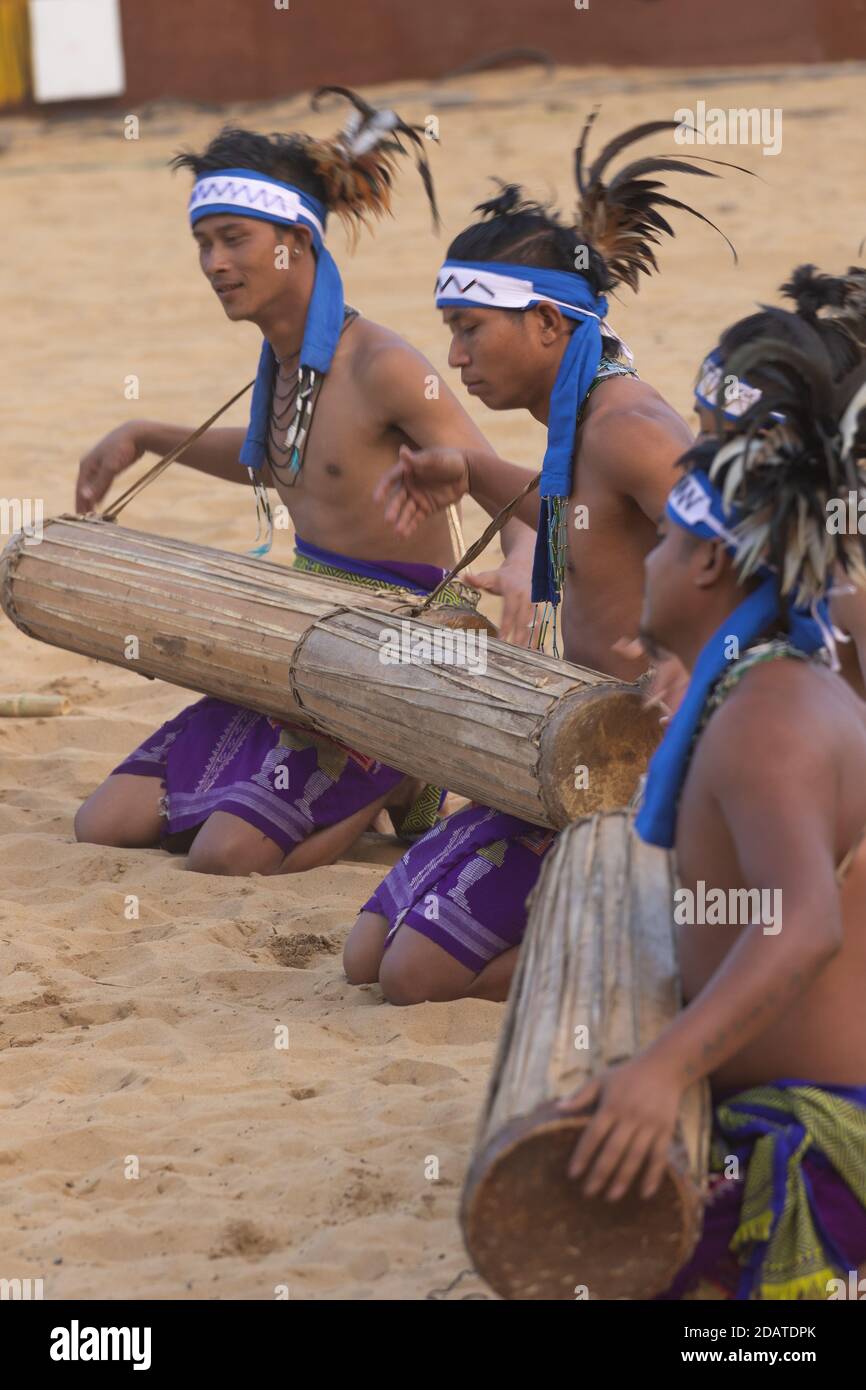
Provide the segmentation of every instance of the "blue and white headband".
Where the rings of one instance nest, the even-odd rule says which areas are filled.
[[[188,207],[192,226],[202,217],[219,214],[238,213],[270,222],[291,225],[303,221],[309,225],[320,243],[324,236],[326,211],[320,202],[293,186],[252,170],[233,168],[202,175],[196,181],[191,192]]]
[[[742,653],[780,616],[777,577],[769,566],[764,564],[756,571],[763,581],[731,612],[700,652],[685,695],[649,765],[641,804],[634,827],[645,842],[670,849],[675,841],[678,807],[700,721],[710,692],[731,661],[730,652]],[[668,497],[665,514],[678,526],[704,539],[722,539],[729,553],[736,554],[739,547],[736,528],[743,515],[734,507],[725,507],[721,493],[705,472],[697,469],[681,478]],[[825,600],[808,611],[788,603],[789,642],[809,655],[832,642],[832,630]]]
[[[548,434],[540,481],[541,508],[532,577],[532,602],[558,605],[564,577],[566,504],[570,494],[577,418],[602,359],[602,336],[617,337],[606,321],[608,304],[604,296],[595,294],[582,274],[509,263],[447,260],[437,276],[435,297],[436,307],[476,307],[524,311],[542,302],[554,303],[564,315],[578,324],[562,357],[551,398],[548,422]],[[623,348],[630,361],[632,354]]]
[[[726,375],[720,349],[714,348],[702,362],[694,392],[697,405],[715,412],[718,407],[719,390]],[[762,398],[761,390],[738,376],[724,392],[722,414],[724,420],[737,421]],[[779,420],[785,418],[779,412],[772,412],[772,418]]]
[[[695,470],[684,474],[671,491],[666,502],[666,515],[683,528],[704,539],[719,539],[724,541],[730,553],[735,554],[738,547],[738,539],[734,530],[741,517],[734,508],[725,509],[721,494],[704,471]]]
[[[207,173],[196,180],[190,197],[189,214],[192,227],[205,216],[232,214],[287,226],[302,225],[310,229],[316,256],[315,279],[306,319],[300,356],[298,388],[293,416],[285,440],[293,482],[298,473],[310,424],[317,376],[328,373],[343,327],[345,306],[342,280],[338,269],[323,240],[328,211],[321,202],[297,187],[246,168],[230,168]],[[266,492],[258,475],[266,459],[268,421],[278,361],[268,340],[263,340],[252,398],[248,431],[240,453],[240,463],[248,468],[256,489],[257,506],[267,523],[266,539],[251,553],[264,555],[271,548],[272,520]]]
[[[551,302],[561,308],[569,317],[586,316],[598,319],[607,336],[617,338],[615,332],[599,312],[575,301],[574,284],[580,280],[589,289],[586,281],[577,274],[519,265],[507,265],[501,262],[472,262],[449,260],[444,263],[437,277],[436,292],[437,308],[453,304],[473,304],[482,307],[516,310],[525,310],[541,302]],[[631,353],[623,346],[623,352],[631,359]],[[561,289],[555,284],[556,279],[562,282]],[[564,297],[556,298],[558,292]]]

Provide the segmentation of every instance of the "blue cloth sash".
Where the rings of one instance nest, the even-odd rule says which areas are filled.
[[[602,355],[602,326],[608,307],[604,296],[595,294],[582,274],[509,263],[447,260],[440,272],[436,296],[437,307],[514,308],[524,310],[543,302],[552,302],[576,325],[561,360],[550,400],[547,441],[540,481],[541,508],[532,575],[532,601],[558,604],[562,582],[561,538],[555,534],[562,523],[562,510],[570,494],[578,414],[596,374]],[[513,290],[503,282],[505,277],[526,287],[525,295]]]
[[[262,220],[285,226],[304,225],[311,233],[316,261],[315,279],[306,318],[300,357],[300,367],[323,375],[329,370],[344,322],[344,291],[339,269],[322,239],[328,212],[321,202],[295,186],[248,169],[232,168],[203,175],[194,186],[190,207],[191,224],[195,225],[201,218],[221,213]],[[270,343],[263,339],[251,404],[249,428],[240,454],[240,464],[257,471],[262,468],[266,457],[268,420],[278,362]],[[250,181],[263,186],[261,196],[252,200],[247,190]]]
[[[777,578],[765,568],[763,582],[738,605],[702,648],[685,695],[649,765],[641,806],[634,827],[644,841],[666,848],[674,845],[679,802],[701,716],[711,690],[731,662],[730,649],[742,654],[780,615]],[[672,521],[704,539],[723,539],[730,554],[736,551],[733,529],[739,519],[736,513],[723,507],[721,495],[705,473],[698,471],[688,474],[673,490],[665,512]],[[825,600],[818,608],[824,627],[806,611],[791,604],[787,608],[790,643],[806,653],[812,653],[824,646],[829,619]],[[704,492],[708,505],[704,519],[698,519],[698,507],[691,504],[698,488]],[[687,498],[686,505],[678,505],[677,496]]]

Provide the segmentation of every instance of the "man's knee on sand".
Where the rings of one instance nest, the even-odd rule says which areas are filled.
[[[347,981],[352,985],[372,984],[378,981],[388,923],[385,917],[374,912],[362,911],[358,916],[344,944],[342,962]]]
[[[97,803],[90,797],[82,803],[75,815],[73,825],[75,838],[78,842],[119,847],[123,842],[123,834],[122,827],[116,818],[105,814]]]
[[[389,958],[389,953],[385,953],[380,967],[378,979],[385,1001],[394,1006],[403,1007],[432,1001],[441,1002],[457,995],[449,993],[443,996],[433,991],[431,982],[416,962],[396,961]]]
[[[389,930],[389,923],[383,915],[368,911],[360,913],[345,942],[343,954],[343,967],[349,984],[358,985],[379,983],[386,1001],[395,1005],[408,1005],[427,1001],[429,997],[430,972],[418,958],[418,954],[403,944],[406,930],[402,928],[389,950],[385,951],[385,940]],[[402,949],[395,949],[399,940]]]
[[[405,1006],[427,1002],[445,1002],[464,997],[475,979],[475,972],[460,963],[441,947],[409,926],[405,925],[400,927],[389,947],[382,957],[379,969],[378,980],[386,1001],[396,1006]]]
[[[186,867],[189,871],[217,876],[247,876],[253,873],[270,874],[277,872],[283,860],[283,850],[263,832],[228,812],[214,812],[203,825],[189,851]]]
[[[160,829],[159,802],[164,786],[157,778],[134,776],[130,774],[112,774],[82,803],[74,817],[74,835],[78,842],[117,847],[139,848],[153,846],[159,842]]]
[[[395,1006],[406,1006],[427,1002],[444,1002],[463,997],[475,978],[474,973],[454,959],[442,948],[409,926],[401,926],[386,951],[385,944],[390,925],[384,916],[373,912],[361,912],[351,930],[344,946],[343,964],[347,980],[352,985],[379,983],[386,1001]]]

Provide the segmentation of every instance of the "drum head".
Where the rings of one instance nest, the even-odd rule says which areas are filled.
[[[579,1180],[567,1178],[567,1165],[587,1118],[560,1115],[548,1104],[534,1115],[511,1123],[475,1158],[465,1189],[461,1215],[465,1241],[478,1273],[504,1299],[531,1300],[619,1299],[646,1300],[665,1290],[691,1253],[700,1231],[701,1206],[692,1183],[686,1180],[674,1156],[654,1197],[646,1201],[639,1194],[639,1180],[619,1202],[582,1196]]]

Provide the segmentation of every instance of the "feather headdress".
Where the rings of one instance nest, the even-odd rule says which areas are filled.
[[[835,276],[822,272],[811,263],[796,268],[787,282],[781,286],[781,294],[795,302],[797,314],[808,323],[818,328],[827,343],[829,334],[837,333],[847,338],[851,345],[847,356],[849,360],[863,354],[866,349],[866,269],[852,265],[843,276]]]
[[[844,278],[846,289],[845,297],[838,313],[833,315],[834,324],[848,333],[864,353],[866,350],[866,267],[849,267]]]
[[[681,128],[681,123],[671,120],[651,121],[634,126],[608,142],[587,168],[584,161],[588,138],[598,114],[598,108],[587,117],[575,154],[575,174],[579,195],[575,231],[601,254],[615,283],[623,283],[636,291],[641,274],[649,274],[658,269],[653,247],[660,244],[660,234],[676,235],[659,208],[684,211],[713,227],[729,245],[736,261],[735,248],[721,230],[703,213],[664,192],[665,184],[654,176],[662,172],[685,173],[717,179],[718,174],[696,165],[692,156],[687,160],[665,156],[650,156],[629,162],[605,184],[603,177],[612,159],[624,149],[651,134]],[[748,173],[752,172],[725,161],[701,160]]]
[[[332,139],[320,140],[304,135],[297,138],[324,186],[326,207],[343,220],[354,242],[360,229],[372,217],[381,217],[391,212],[391,195],[398,159],[409,153],[404,140],[414,147],[415,160],[430,204],[435,228],[440,225],[431,173],[424,149],[424,127],[407,124],[394,110],[376,108],[346,87],[324,86],[317,89],[312,98],[313,110],[318,109],[324,95],[344,97],[354,107],[343,129]]]
[[[866,581],[866,539],[855,527],[830,525],[830,518],[841,506],[847,516],[850,496],[866,504],[866,370],[862,366],[839,383],[834,382],[832,362],[819,335],[800,318],[781,310],[768,310],[779,319],[779,331],[756,336],[733,352],[725,363],[726,374],[761,380],[761,397],[735,425],[720,448],[717,440],[696,446],[685,458],[685,466],[705,469],[726,503],[741,517],[734,530],[739,543],[734,562],[744,580],[766,564],[776,573],[779,593],[803,606],[826,593],[836,566],[860,582]]]
[[[602,179],[612,159],[633,143],[655,133],[680,129],[682,124],[672,120],[651,121],[632,127],[608,142],[590,165],[584,164],[587,142],[598,113],[597,109],[587,117],[573,160],[579,200],[572,218],[565,218],[550,204],[527,199],[521,186],[496,180],[498,191],[494,197],[475,206],[484,220],[460,234],[449,248],[449,258],[472,260],[506,260],[515,263],[568,270],[574,270],[575,241],[588,251],[586,270],[590,285],[601,294],[623,283],[636,291],[640,276],[658,269],[653,248],[661,243],[661,233],[674,237],[674,231],[660,209],[683,210],[718,231],[737,258],[733,245],[706,215],[667,193],[665,183],[651,175],[661,173],[686,173],[715,179],[721,176],[697,165],[694,160],[751,173],[726,161],[653,155],[628,163],[605,184]],[[489,228],[497,222],[499,235],[492,239]]]
[[[816,334],[827,353],[834,382],[840,382],[859,365],[866,352],[866,270],[853,266],[842,276],[829,275],[809,264],[796,267],[779,292],[794,303],[794,312],[788,312],[760,304],[757,311],[733,323],[722,334],[717,345],[700,366],[695,389],[699,404],[705,405],[715,401],[717,434],[726,434],[726,422],[746,413],[748,398],[761,390],[761,362],[757,363],[748,381],[741,377],[737,400],[741,408],[733,409],[727,399],[723,408],[715,397],[719,380],[730,383],[733,374],[727,363],[735,352],[758,338],[773,337],[788,342],[808,354],[813,350]]]

